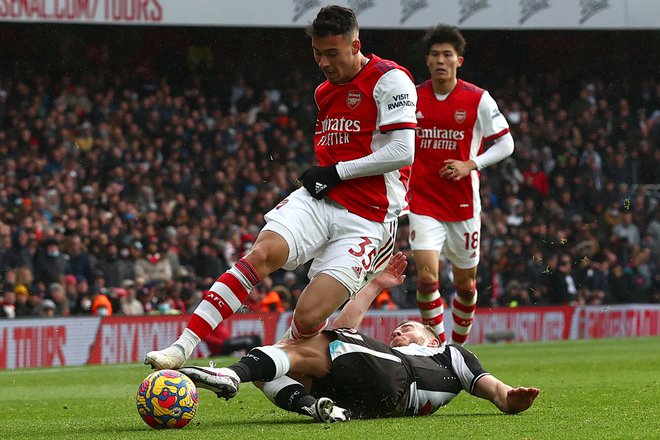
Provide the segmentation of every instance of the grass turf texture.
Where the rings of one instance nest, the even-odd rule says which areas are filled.
[[[189,426],[181,430],[152,430],[140,418],[136,410],[135,397],[139,384],[151,371],[145,366],[134,364],[0,371],[0,383],[4,392],[0,420],[0,439],[192,439],[214,438],[245,439],[379,439],[473,438],[504,439],[641,439],[660,438],[660,337],[475,346],[471,347],[489,371],[512,386],[535,386],[543,390],[533,407],[525,413],[513,416],[501,414],[491,403],[462,393],[446,407],[427,417],[372,420],[328,425],[310,423],[310,419],[282,411],[270,404],[252,384],[243,385],[239,396],[227,402],[200,388],[200,402],[197,414]],[[222,366],[233,362],[235,358],[218,358],[217,362]]]

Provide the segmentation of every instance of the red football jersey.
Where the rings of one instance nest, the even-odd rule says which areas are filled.
[[[434,94],[430,80],[417,86],[418,97],[417,110],[416,148],[410,184],[410,211],[417,214],[429,216],[441,221],[463,221],[480,215],[481,205],[479,190],[479,176],[476,170],[468,177],[457,182],[440,176],[440,171],[446,159],[454,159],[465,161],[475,158],[482,150],[484,137],[489,140],[496,139],[509,132],[508,123],[487,91],[472,84],[459,79],[456,87],[443,101]]]
[[[416,90],[410,74],[406,69],[391,61],[385,60],[373,55],[366,55],[371,61],[347,84],[332,84],[327,80],[316,88],[315,97],[318,108],[315,133],[315,152],[320,166],[326,166],[357,159],[371,154],[387,144],[387,131],[399,129],[414,129],[416,125],[415,111],[416,99]],[[394,220],[406,207],[406,193],[410,170],[410,166],[383,174],[357,178],[344,181],[329,191],[327,195],[353,213],[370,220],[382,222]]]

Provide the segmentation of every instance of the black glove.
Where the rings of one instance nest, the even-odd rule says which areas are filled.
[[[340,178],[335,165],[329,166],[313,166],[306,170],[298,179],[313,197],[319,200],[332,188],[341,182]]]

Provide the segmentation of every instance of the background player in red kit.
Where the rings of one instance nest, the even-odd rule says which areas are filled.
[[[282,267],[290,270],[313,259],[308,275],[311,281],[299,298],[290,328],[290,337],[295,338],[314,336],[324,328],[330,315],[365,284],[368,277],[384,268],[393,251],[398,216],[405,207],[407,182],[414,153],[416,90],[410,74],[402,67],[373,55],[362,55],[356,17],[352,10],[337,5],[321,9],[309,30],[315,60],[327,78],[316,90],[315,97],[318,108],[314,142],[319,165],[311,167],[300,177],[303,187],[295,191],[264,216],[267,221],[250,252],[217,280],[196,310],[178,340],[168,348],[148,353],[144,362],[157,369],[180,368],[200,341],[222,321],[232,315],[242,304],[250,291],[265,276]]]
[[[415,160],[410,185],[410,242],[418,273],[417,301],[425,324],[431,325],[444,343],[446,338],[443,321],[444,306],[438,287],[438,251],[451,261],[456,294],[451,304],[454,324],[451,340],[456,344],[464,344],[472,324],[477,301],[476,276],[480,252],[480,216],[481,208],[478,170],[498,162],[512,154],[514,146],[507,122],[488,92],[457,77],[457,70],[462,65],[465,41],[458,29],[440,24],[426,33],[424,40],[426,49],[426,62],[431,76],[429,80],[417,86],[418,98]],[[494,143],[483,152],[483,139]]]

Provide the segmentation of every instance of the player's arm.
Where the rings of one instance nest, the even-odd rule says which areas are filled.
[[[473,170],[480,170],[499,162],[510,156],[514,150],[514,141],[509,129],[508,123],[505,118],[501,113],[496,103],[488,92],[484,92],[480,101],[478,108],[478,118],[477,123],[481,126],[481,130],[484,134],[487,141],[493,141],[492,145],[476,157],[467,161],[462,161],[451,159],[445,161],[445,165],[441,170],[440,175],[453,180],[459,180],[470,175]]]
[[[512,388],[493,376],[483,368],[480,361],[472,352],[461,346],[450,344],[446,347],[451,357],[451,369],[460,381],[463,389],[475,396],[488,400],[503,412],[513,414],[524,411],[530,407],[540,392],[538,388],[528,388],[522,387]]]
[[[412,164],[415,150],[415,137],[417,92],[414,83],[407,74],[400,70],[394,69],[383,75],[374,87],[374,99],[378,107],[378,128],[382,135],[386,136],[387,142],[383,147],[364,157],[349,161],[338,163],[336,167],[341,180],[345,180],[387,173]]]
[[[356,294],[355,298],[347,303],[333,323],[333,328],[358,328],[362,321],[366,312],[377,295],[384,289],[400,285],[404,282],[405,278],[403,274],[407,265],[406,257],[400,252],[393,256],[385,269],[380,274],[370,281]]]
[[[343,181],[356,178],[384,174],[412,164],[414,158],[415,144],[414,129],[416,125],[415,109],[417,100],[416,89],[411,79],[401,70],[395,69],[383,75],[374,87],[374,98],[378,106],[377,115],[380,133],[388,138],[386,144],[369,155],[353,160],[326,166],[313,166],[305,171],[298,179],[314,198],[320,199],[331,189]]]
[[[521,387],[513,388],[491,375],[484,375],[477,380],[473,392],[475,396],[488,400],[494,404],[501,411],[508,414],[515,414],[526,410],[531,407],[535,399],[539,395],[540,390],[536,388]]]
[[[414,146],[415,138],[413,129],[398,129],[387,132],[388,142],[383,147],[371,154],[355,160],[343,162],[339,162],[336,166],[337,172],[342,181],[362,177],[384,174],[412,164],[414,157]]]
[[[358,159],[327,166],[313,166],[305,171],[298,179],[315,198],[319,199],[331,189],[342,181],[367,176],[384,174],[401,168],[411,164],[414,156],[414,129],[399,129],[386,133],[390,141],[380,149],[369,155]]]

